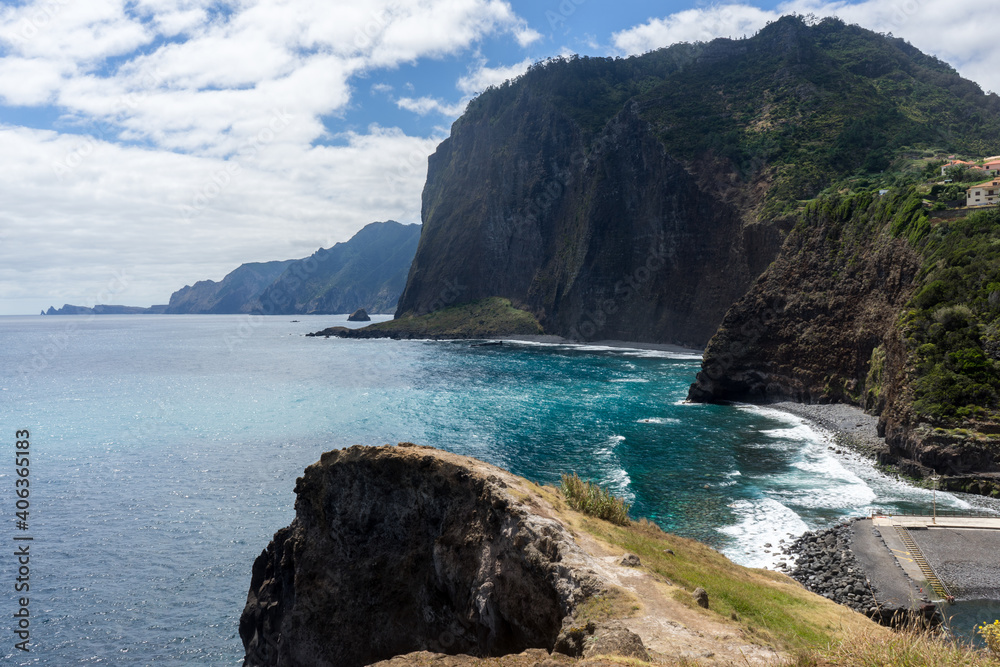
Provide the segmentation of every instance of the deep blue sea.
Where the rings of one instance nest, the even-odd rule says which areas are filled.
[[[832,451],[828,436],[794,416],[761,407],[687,405],[682,401],[699,365],[696,356],[637,350],[527,344],[472,348],[468,342],[362,341],[305,338],[303,334],[346,321],[344,317],[151,316],[0,317],[0,449],[0,507],[5,515],[0,553],[1,655],[5,664],[238,665],[243,655],[237,629],[254,561],[275,531],[292,521],[295,478],[326,449],[411,441],[477,457],[539,482],[554,484],[565,471],[607,484],[634,503],[632,515],[649,517],[667,530],[707,542],[740,563],[759,567],[775,562],[763,545],[869,511],[929,510],[932,494],[886,477],[860,458]],[[14,650],[14,536],[31,536],[30,586],[31,654]],[[15,529],[14,448],[18,429],[31,431],[29,530]],[[938,508],[959,509],[981,501],[938,492]]]

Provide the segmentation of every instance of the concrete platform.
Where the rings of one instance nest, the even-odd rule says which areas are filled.
[[[933,599],[940,600],[950,595],[958,599],[1000,599],[1000,518],[993,517],[875,516],[871,521],[902,570],[915,585]]]
[[[912,609],[920,606],[931,598],[922,591],[924,584],[920,570],[914,564],[901,541],[895,535],[894,531],[883,526],[881,531],[874,526],[872,520],[861,520],[853,523],[852,552],[864,570],[880,606],[889,609]]]
[[[917,516],[877,515],[872,518],[873,524],[877,526],[899,526],[909,529],[954,528],[970,528],[984,530],[1000,530],[1000,517],[942,516],[935,517],[929,516]]]

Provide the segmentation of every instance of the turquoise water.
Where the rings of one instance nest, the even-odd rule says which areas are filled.
[[[930,507],[931,494],[884,477],[863,460],[833,452],[826,435],[793,416],[764,408],[688,405],[682,401],[698,367],[697,357],[659,352],[523,344],[472,348],[467,342],[361,341],[304,338],[303,334],[344,320],[328,317],[165,316],[0,317],[0,442],[12,454],[15,430],[31,430],[32,654],[13,653],[11,596],[5,596],[0,652],[12,664],[238,664],[243,656],[236,628],[249,583],[251,564],[274,533],[293,519],[294,479],[326,449],[411,441],[475,456],[540,482],[553,483],[568,470],[609,485],[634,503],[633,515],[650,517],[667,530],[708,542],[739,562],[759,567],[773,563],[774,554],[763,545],[869,511],[922,511]],[[13,460],[0,468],[0,497],[9,515],[3,538],[9,546],[14,532]],[[969,499],[938,493],[939,508],[968,508]],[[15,565],[0,558],[0,586],[10,590]]]

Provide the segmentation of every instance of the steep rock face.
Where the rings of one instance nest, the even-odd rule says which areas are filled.
[[[268,314],[331,314],[352,313],[361,308],[371,313],[393,312],[403,289],[420,234],[420,224],[404,225],[394,221],[368,224],[347,242],[339,243],[328,249],[321,249],[308,258],[295,261],[271,284],[261,292],[251,307],[252,312]]]
[[[552,648],[564,618],[572,613],[578,603],[598,589],[597,581],[584,565],[585,557],[560,523],[534,514],[508,489],[517,479],[500,469],[473,460],[414,445],[357,448],[325,453],[320,462],[309,467],[296,486],[296,519],[280,532],[255,562],[247,604],[240,621],[240,635],[246,648],[246,665],[299,665],[360,666],[419,650],[487,655],[518,653],[528,648]]]
[[[888,448],[877,457],[911,476],[943,475],[942,488],[1000,496],[1000,457],[993,435],[999,430],[985,403],[984,416],[951,421],[937,411],[926,411],[915,399],[928,372],[940,372],[944,365],[930,366],[922,355],[938,351],[935,345],[922,345],[917,335],[925,330],[915,323],[920,313],[920,296],[935,275],[928,267],[953,274],[956,268],[943,255],[924,256],[951,237],[965,237],[964,227],[956,231],[928,221],[919,198],[906,188],[883,197],[864,195],[823,198],[809,205],[778,257],[744,297],[734,305],[706,349],[701,369],[687,396],[692,402],[729,400],[767,402],[788,399],[806,403],[843,402],[857,405],[879,417],[878,429]],[[959,255],[957,261],[976,266]]]
[[[867,198],[858,209],[812,211],[790,235],[777,259],[728,313],[706,350],[701,371],[689,393],[690,401],[737,400],[763,402],[789,399],[802,402],[850,402],[879,413],[899,389],[904,360],[896,324],[900,311],[912,294],[921,259],[905,239],[892,239],[878,218],[880,208],[891,205],[889,201],[872,203]],[[852,216],[871,219],[867,225],[851,225]]]
[[[743,226],[737,206],[704,189],[683,164],[669,156],[634,103],[627,105],[594,140],[586,143],[572,122],[525,89],[509,113],[512,121],[495,123],[486,118],[459,124],[431,159],[423,212],[425,229],[396,315],[423,314],[453,304],[502,295],[537,313],[546,331],[579,339],[618,339],[704,345],[729,305],[740,296],[775,254],[781,237],[772,225]],[[477,181],[480,196],[468,197],[468,181]],[[530,118],[532,122],[516,123],[512,118]]]

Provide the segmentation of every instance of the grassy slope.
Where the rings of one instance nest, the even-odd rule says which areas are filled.
[[[560,520],[573,531],[586,533],[606,544],[638,555],[644,567],[677,587],[675,598],[693,610],[715,619],[738,624],[748,641],[773,647],[788,654],[793,665],[858,667],[932,667],[937,666],[996,667],[1000,662],[984,651],[976,651],[918,631],[896,632],[880,626],[849,609],[808,591],[784,574],[739,566],[705,544],[666,533],[644,519],[624,527],[571,510],[558,488],[527,485],[556,509]],[[635,608],[627,597],[614,600],[597,611],[598,620],[629,617]],[[699,586],[708,591],[710,610],[699,609],[689,593]],[[636,667],[648,663],[627,661]]]
[[[708,592],[711,608],[702,612],[731,620],[734,615],[748,639],[786,651],[795,651],[825,646],[837,639],[845,629],[859,630],[876,626],[861,615],[808,591],[785,575],[771,571],[747,568],[734,563],[715,550],[699,542],[665,533],[654,524],[646,521],[633,522],[625,527],[571,510],[557,488],[531,486],[561,513],[559,517],[572,530],[588,533],[602,542],[638,555],[645,567],[678,587],[676,599],[695,610],[699,609],[688,593],[700,586]]]

